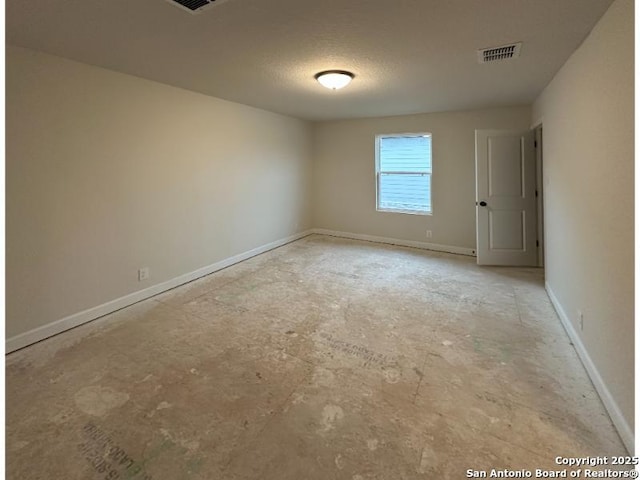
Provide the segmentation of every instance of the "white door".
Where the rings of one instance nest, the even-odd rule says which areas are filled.
[[[483,265],[537,266],[536,227],[536,169],[533,131],[476,130],[476,205],[477,233],[477,263]]]

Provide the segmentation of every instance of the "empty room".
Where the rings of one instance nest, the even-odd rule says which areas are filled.
[[[491,478],[636,478],[634,450],[634,2],[630,0],[364,0],[311,2],[302,0],[6,0],[6,146],[5,475],[10,480],[152,480],[373,480]]]

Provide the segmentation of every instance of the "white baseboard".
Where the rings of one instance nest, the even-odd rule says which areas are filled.
[[[545,282],[545,287],[548,295],[566,331],[572,342],[576,351],[600,397],[610,417],[630,455],[633,455],[635,451],[634,444],[634,434],[631,427],[624,417],[615,400],[606,385],[589,355],[581,339],[574,328],[569,318],[554,293],[549,284]]]
[[[451,246],[422,242],[406,240],[362,234],[329,230],[325,229],[313,229],[312,232],[317,234],[367,241],[415,248],[442,252],[458,254],[470,256],[476,256],[475,249],[455,246]]]
[[[311,229],[270,243],[225,259],[210,265],[155,285],[74,314],[7,339],[5,345],[5,352],[9,353],[98,318],[126,307],[181,285],[192,281],[255,256],[312,234]]]

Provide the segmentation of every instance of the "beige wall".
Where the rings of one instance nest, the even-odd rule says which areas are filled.
[[[533,110],[533,123],[543,123],[546,244],[546,272],[548,286],[578,334],[596,368],[629,426],[633,429],[634,419],[634,108],[634,64],[633,1],[617,0],[536,101]],[[584,330],[580,331],[577,310],[584,314]]]
[[[10,337],[265,244],[310,228],[311,125],[305,122],[129,76],[19,48],[7,48],[6,176],[7,185],[6,334]],[[151,280],[137,282],[137,268],[144,266],[151,268]]]
[[[460,112],[451,112],[316,123],[314,133],[314,227],[346,232],[475,249],[475,129],[528,129],[530,120],[530,107],[512,107]],[[375,161],[375,138],[376,134],[405,133],[429,132],[433,134],[433,168],[432,189],[433,215],[427,216],[380,212],[376,212]],[[426,230],[432,230],[432,238],[426,238]]]

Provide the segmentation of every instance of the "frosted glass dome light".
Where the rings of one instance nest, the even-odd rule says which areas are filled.
[[[336,90],[343,88],[349,84],[354,77],[353,73],[347,71],[337,70],[330,70],[321,72],[315,75],[315,78],[320,84],[329,89]]]

